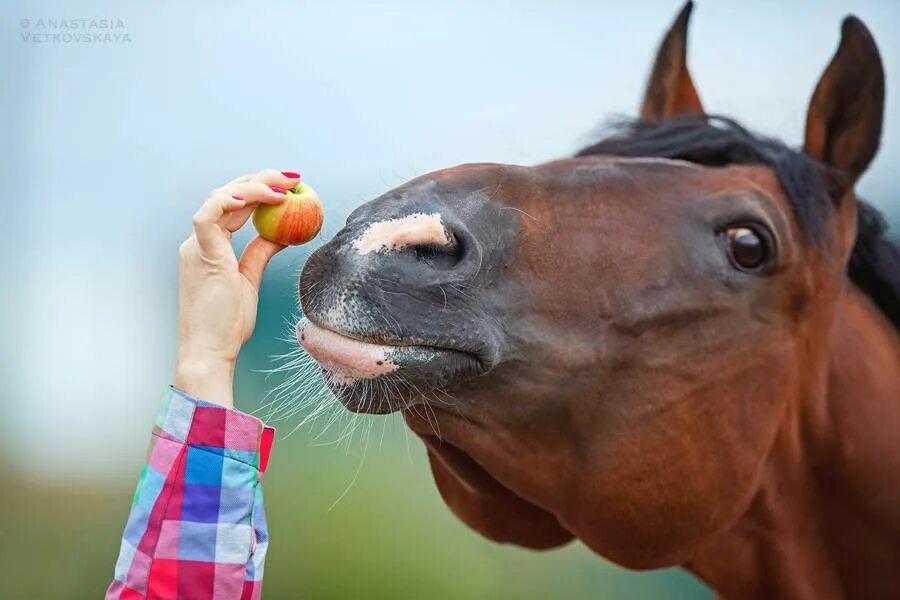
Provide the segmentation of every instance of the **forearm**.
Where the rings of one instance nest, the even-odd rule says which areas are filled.
[[[233,394],[234,361],[219,359],[184,350],[179,350],[174,375],[174,387],[190,395],[227,408],[234,408]]]

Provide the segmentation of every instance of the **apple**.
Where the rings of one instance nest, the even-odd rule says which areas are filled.
[[[323,222],[323,210],[318,196],[312,187],[301,182],[286,192],[287,199],[278,204],[259,204],[254,211],[253,223],[260,236],[270,241],[286,245],[298,245],[310,241],[319,231]]]

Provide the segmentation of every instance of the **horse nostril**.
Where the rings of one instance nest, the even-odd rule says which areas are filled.
[[[413,254],[417,260],[436,268],[449,268],[457,264],[463,255],[464,250],[458,238],[452,232],[448,232],[448,243],[439,245],[430,243],[415,244],[404,249]]]

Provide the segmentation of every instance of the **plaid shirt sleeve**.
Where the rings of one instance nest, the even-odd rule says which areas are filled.
[[[269,542],[260,481],[266,467],[275,431],[252,416],[194,398],[170,387],[155,423],[147,461],[142,471],[125,529],[113,581],[105,594],[107,600],[153,599],[164,600],[258,600],[261,596],[263,564]]]

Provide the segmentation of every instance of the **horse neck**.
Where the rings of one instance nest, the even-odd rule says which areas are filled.
[[[851,597],[900,598],[900,464],[900,337],[894,325],[860,292],[850,285],[839,302],[833,324],[820,344],[809,344],[829,351],[816,370],[801,377],[802,393],[789,403],[774,445],[764,464],[755,495],[741,521],[702,547],[688,567],[726,598],[763,597],[820,598]]]

